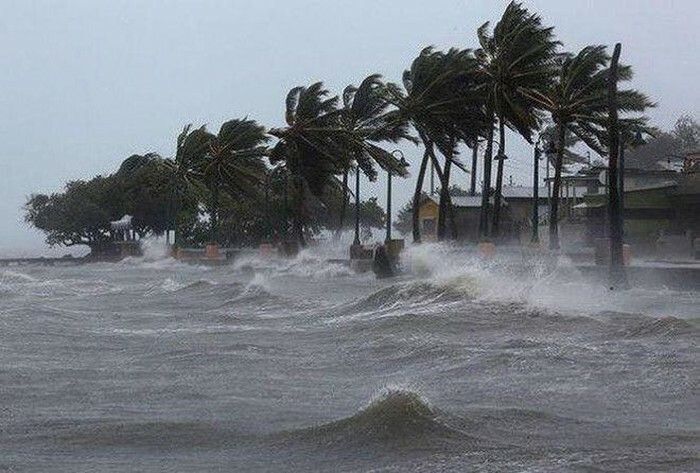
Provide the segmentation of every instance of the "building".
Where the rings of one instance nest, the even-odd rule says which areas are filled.
[[[533,187],[517,186],[504,186],[503,191],[503,206],[501,212],[501,222],[500,231],[501,239],[508,241],[516,241],[530,237],[532,227],[533,199]],[[479,237],[478,233],[481,208],[481,194],[474,195],[455,195],[451,197],[454,211],[458,240],[465,241],[478,241]],[[439,194],[423,196],[419,210],[419,222],[422,241],[437,241],[437,224],[439,216]],[[538,190],[539,216],[541,225],[546,223],[548,215],[548,204],[547,189],[543,187]],[[490,206],[494,205],[493,195],[490,199]]]
[[[629,180],[625,175],[624,210],[624,237],[626,242],[634,246],[637,252],[651,252],[657,250],[663,242],[673,240],[676,246],[692,245],[692,241],[700,235],[700,172],[672,173],[671,179],[661,180],[654,170],[650,176],[637,175],[635,180]],[[574,215],[579,217],[585,223],[585,243],[592,244],[595,239],[605,237],[608,231],[607,216],[607,194],[587,194],[582,201],[574,207]]]

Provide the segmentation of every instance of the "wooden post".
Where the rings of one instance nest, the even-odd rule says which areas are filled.
[[[611,288],[623,288],[628,285],[624,268],[622,233],[622,213],[620,207],[620,201],[618,173],[619,142],[620,138],[619,130],[617,102],[618,63],[621,51],[621,43],[616,43],[611,61],[608,80],[608,97],[609,119],[608,127],[609,141],[609,174],[608,178],[609,186],[608,211],[610,227],[610,280]]]

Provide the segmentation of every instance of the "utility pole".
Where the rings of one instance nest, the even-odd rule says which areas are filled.
[[[387,208],[386,212],[387,216],[386,227],[386,233],[385,242],[388,243],[392,240],[391,236],[392,202],[392,173],[389,168],[387,171]],[[397,149],[393,151],[390,154],[399,156],[399,165],[405,169],[410,165],[405,159],[405,157],[402,151]]]
[[[608,211],[610,222],[610,280],[611,288],[623,288],[627,286],[626,274],[624,268],[623,253],[622,230],[623,221],[620,206],[619,180],[618,173],[620,145],[620,138],[618,118],[617,97],[618,63],[621,51],[621,43],[616,43],[610,65],[608,89],[608,101],[609,121],[608,125],[609,143],[609,188]]]

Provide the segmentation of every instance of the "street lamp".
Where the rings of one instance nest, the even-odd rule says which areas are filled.
[[[392,186],[392,173],[390,169],[387,169],[387,207],[386,236],[385,241],[387,242],[391,241],[391,210],[392,202],[391,204]],[[391,152],[392,155],[399,155],[399,165],[404,169],[409,166],[408,162],[406,161],[403,153],[399,148]]]

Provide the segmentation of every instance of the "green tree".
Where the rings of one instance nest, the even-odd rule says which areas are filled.
[[[294,237],[301,246],[305,247],[304,229],[306,222],[305,195],[308,193],[316,197],[321,197],[328,186],[336,185],[334,176],[340,174],[349,167],[347,132],[341,125],[337,97],[331,97],[320,81],[307,87],[295,87],[288,93],[286,101],[286,127],[271,129],[269,133],[279,139],[270,152],[270,160],[272,164],[280,163],[291,180],[292,196],[293,229]]]
[[[551,83],[553,74],[552,59],[559,43],[554,40],[553,28],[543,26],[540,16],[531,13],[518,2],[510,2],[502,17],[490,33],[488,21],[476,31],[481,48],[475,52],[480,66],[481,83],[480,87],[486,98],[486,112],[488,122],[484,163],[480,233],[484,238],[489,236],[488,220],[493,150],[493,130],[497,121],[499,129],[499,144],[492,232],[498,236],[500,213],[500,197],[502,193],[504,159],[506,155],[505,127],[513,128],[531,143],[531,132],[539,127],[540,119],[535,102],[531,98],[531,93],[544,93]]]
[[[377,176],[376,166],[395,175],[404,176],[408,173],[396,157],[379,146],[383,142],[396,143],[403,139],[416,141],[408,132],[408,123],[400,117],[397,110],[392,108],[387,99],[386,87],[378,74],[368,76],[358,87],[351,85],[345,88],[342,95],[343,103],[340,115],[340,125],[348,134],[344,141],[347,145],[348,166],[353,165],[360,170],[373,182]],[[348,167],[343,172],[343,197],[340,215],[340,224],[342,228],[348,190],[347,181]],[[359,172],[356,172],[356,182],[355,199],[359,200]],[[360,214],[355,210],[356,222],[360,223]],[[356,233],[356,241],[360,238]]]
[[[565,133],[564,144],[565,142],[562,168],[562,172],[570,172],[571,166],[588,164],[588,157],[580,154],[573,150],[581,141],[574,133],[567,129]],[[540,136],[544,150],[556,149],[558,138],[558,130],[555,125],[549,124],[540,131]],[[554,166],[556,161],[556,154],[546,154],[547,165]]]
[[[439,150],[450,164],[455,163],[456,146],[460,140],[469,143],[474,142],[484,126],[481,117],[480,98],[471,87],[471,77],[473,58],[470,51],[453,49],[446,53],[436,51],[430,47],[424,49],[403,74],[403,89],[394,84],[387,84],[387,92],[389,100],[398,109],[401,119],[410,122],[417,133],[424,147],[424,153],[419,167],[413,199],[414,212],[412,217],[413,237],[414,242],[421,242],[418,215],[418,211],[426,170],[430,162],[435,168],[441,181],[449,181],[449,173],[446,180],[435,154],[435,147]],[[445,204],[450,208],[449,195],[445,195]]]
[[[547,92],[529,91],[529,95],[541,107],[550,113],[557,128],[556,149],[552,195],[557,197],[560,192],[562,172],[566,147],[566,131],[570,131],[602,156],[606,156],[608,103],[608,67],[610,59],[604,46],[588,46],[576,54],[565,53],[557,57],[557,73],[554,83]],[[625,114],[642,112],[653,104],[646,96],[635,90],[628,89],[618,91],[618,106],[620,111]],[[558,209],[559,199],[553,197],[549,219],[550,249],[560,248],[558,229]],[[632,77],[632,71],[630,66],[619,66],[619,81],[629,81]]]
[[[680,141],[683,151],[697,151],[700,144],[700,125],[689,115],[682,115],[676,122],[672,132],[675,138],[676,138]]]
[[[194,129],[188,123],[177,137],[175,156],[171,159],[165,160],[164,164],[170,168],[173,181],[171,195],[170,217],[174,234],[174,244],[179,245],[179,233],[183,225],[193,226],[198,216],[198,209],[184,208],[193,196],[201,196],[204,191],[201,178],[201,163],[209,147],[210,135],[204,126]]]
[[[265,166],[261,158],[266,155],[267,151],[266,143],[269,139],[265,133],[265,129],[252,120],[244,119],[234,119],[223,123],[217,135],[207,134],[208,148],[196,168],[201,179],[208,191],[209,196],[208,203],[211,231],[210,242],[219,243],[219,217],[220,195],[222,190],[234,198],[259,199],[259,188],[265,173]]]
[[[412,230],[413,222],[412,224],[413,210],[413,201],[408,201],[404,206],[400,208],[393,223],[394,228],[399,232],[404,235],[410,233]]]
[[[79,245],[87,245],[93,252],[111,241],[110,228],[110,221],[118,219],[123,215],[123,207],[115,178],[98,176],[88,181],[80,180],[68,182],[62,192],[49,195],[41,194],[31,195],[24,207],[25,213],[25,221],[46,234],[46,243],[51,246],[60,245],[69,247]]]
[[[117,173],[113,176],[118,186],[117,191],[123,203],[123,213],[132,216],[132,225],[135,231],[142,237],[149,233],[160,235],[170,228],[171,198],[173,190],[173,177],[171,168],[165,165],[164,160],[155,153],[148,153],[144,155],[135,154],[123,161]]]

